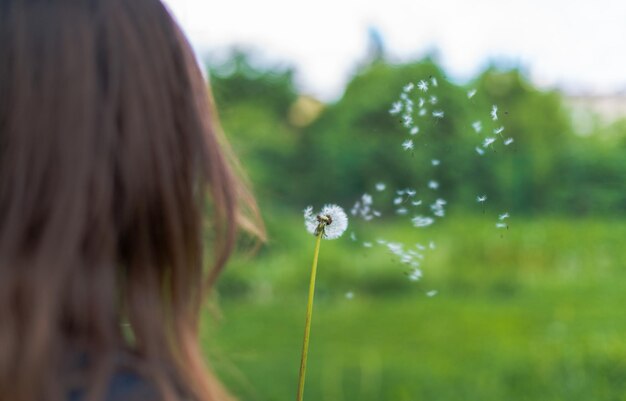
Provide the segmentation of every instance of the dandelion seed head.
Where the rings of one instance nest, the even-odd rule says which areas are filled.
[[[323,238],[328,239],[335,239],[340,237],[345,231],[348,225],[348,218],[342,207],[335,205],[329,204],[324,206],[319,214],[314,215],[312,206],[307,207],[304,211],[304,216],[305,226],[308,232],[316,236],[319,226],[321,225],[320,218],[327,218],[329,222],[323,226]]]

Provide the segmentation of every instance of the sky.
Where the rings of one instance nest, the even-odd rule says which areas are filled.
[[[367,55],[369,27],[376,27],[382,36],[387,53],[392,60],[400,62],[415,59],[435,51],[448,76],[454,81],[463,82],[473,77],[491,62],[523,68],[535,84],[547,88],[560,88],[570,93],[609,94],[626,92],[626,0],[432,0],[428,2],[404,0],[321,0],[313,1],[285,0],[225,0],[164,0],[187,34],[199,56],[216,55],[232,46],[254,49],[265,61],[295,66],[299,89],[323,100],[337,99],[357,65]]]

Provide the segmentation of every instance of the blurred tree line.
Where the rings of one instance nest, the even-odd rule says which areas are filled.
[[[255,65],[249,53],[234,49],[225,62],[210,65],[209,72],[223,127],[247,170],[264,208],[291,208],[299,210],[310,204],[318,205],[331,201],[349,207],[365,192],[373,193],[376,182],[384,182],[391,190],[409,187],[425,193],[428,181],[435,180],[441,184],[437,194],[459,209],[481,208],[474,200],[477,194],[489,194],[490,205],[519,214],[613,215],[626,213],[626,120],[607,126],[598,125],[590,135],[582,135],[577,132],[563,97],[558,91],[538,91],[518,69],[501,70],[491,66],[463,87],[446,80],[444,71],[432,57],[400,65],[379,58],[360,67],[346,87],[343,96],[332,104],[323,104],[298,92],[294,80],[294,70],[284,66]],[[444,118],[420,120],[420,133],[411,138],[399,117],[388,112],[407,83],[436,78],[439,84],[425,95],[436,93]],[[500,140],[480,156],[475,149],[492,130],[504,126],[503,136],[514,138],[514,143],[505,147]],[[408,138],[414,139],[415,150],[402,151],[401,142]],[[493,103],[499,106],[499,121],[492,121],[489,115]],[[483,132],[477,134],[471,125],[476,121],[481,121]],[[476,96],[468,97],[469,89],[476,89]],[[432,158],[441,161],[437,167],[431,164]]]

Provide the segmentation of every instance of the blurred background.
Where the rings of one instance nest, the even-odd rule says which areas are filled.
[[[626,4],[614,1],[461,1],[413,2],[397,0],[292,2],[274,0],[252,3],[242,1],[166,0],[190,37],[210,79],[225,131],[250,178],[268,226],[270,240],[257,253],[239,252],[219,284],[219,314],[207,311],[203,334],[207,359],[241,401],[295,399],[314,238],[303,229],[302,209],[337,203],[349,211],[360,202],[342,239],[322,243],[305,398],[319,401],[492,400],[623,400],[626,393],[626,130],[626,53],[622,51],[626,30]],[[411,219],[416,216],[432,218],[435,223],[416,228]],[[363,212],[363,194],[371,195],[370,211]],[[445,199],[443,216],[430,206]],[[490,116],[494,104],[498,106],[497,121]],[[429,86],[427,92],[416,87],[421,80]],[[412,149],[402,149],[406,140],[412,140]]]

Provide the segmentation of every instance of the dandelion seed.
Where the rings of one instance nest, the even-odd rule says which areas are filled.
[[[514,139],[512,138],[508,138],[504,141],[504,145],[507,146],[514,142]]]
[[[498,135],[502,133],[504,131],[504,127],[502,126],[496,129],[493,130],[494,134]]]
[[[431,95],[429,99],[430,104],[434,105],[438,103],[438,99],[437,96],[433,95]]]
[[[476,199],[478,203],[484,203],[487,199],[487,195],[478,195]]]
[[[440,160],[436,159],[432,159],[431,162],[431,163],[433,166],[437,166],[440,165]]]
[[[381,212],[376,210],[375,210],[372,212],[375,217],[379,217],[381,216]]]
[[[419,243],[416,243],[415,246],[417,249],[422,251],[426,249],[427,248]]]
[[[504,213],[500,215],[499,216],[499,220],[501,221],[510,217],[509,213],[507,212]]]
[[[353,230],[350,234],[350,239],[353,241],[357,241],[357,239],[356,235],[354,231]]]
[[[410,203],[414,206],[418,206],[422,204],[422,200],[416,200],[418,201],[413,201]]]
[[[407,128],[411,127],[413,124],[413,120],[412,116],[405,114],[402,117],[403,121],[403,125]]]
[[[370,242],[363,242],[363,246],[367,248],[370,248],[374,245]]]
[[[411,150],[415,147],[414,146],[413,140],[408,139],[410,140],[405,140],[402,144],[402,146],[405,151],[410,150]]]
[[[429,297],[433,297],[438,294],[438,291],[436,290],[433,290],[429,291],[425,294]]]
[[[496,141],[496,138],[492,137],[487,137],[489,138],[485,138],[483,144],[483,148],[487,148],[488,147]]]
[[[321,231],[323,239],[335,239],[340,237],[345,231],[348,225],[348,218],[343,209],[339,206],[330,204],[324,206],[319,214],[314,215],[312,206],[307,207],[304,211],[305,226],[308,232],[314,235],[318,235]]]
[[[497,116],[498,111],[498,107],[495,105],[493,105],[492,108],[490,115],[491,115],[492,120],[496,121],[498,118],[498,114]]]
[[[419,133],[419,127],[415,126],[411,128],[409,132],[411,136],[412,135],[417,135],[415,134]]]
[[[424,92],[428,91],[428,84],[426,81],[422,80],[420,80],[417,85],[418,89]]]
[[[440,110],[436,110],[432,112],[432,116],[440,119],[444,117],[444,112]]]
[[[386,184],[382,182],[380,182],[375,185],[376,190],[380,192],[385,190],[386,188]]]
[[[415,268],[408,276],[411,281],[417,281],[421,278],[423,274],[421,270],[416,268]]]
[[[406,100],[405,101],[409,99],[409,97],[407,93],[401,93],[400,95],[400,99],[402,100]]]
[[[421,108],[423,109],[420,109],[419,114],[419,116],[423,117],[424,116],[427,114],[427,110],[425,108]]]
[[[403,91],[405,92],[409,92],[413,90],[414,86],[414,84],[412,83],[408,83],[408,84],[404,86]]]
[[[434,219],[430,217],[420,216],[416,216],[411,219],[412,224],[416,227],[424,227],[429,226],[433,224],[435,220]]]
[[[482,156],[485,153],[483,149],[479,147],[476,147],[475,149],[478,154]]]
[[[467,96],[469,100],[470,99],[475,96],[475,95],[477,91],[476,89],[471,89],[467,92]]]
[[[437,181],[431,180],[430,182],[429,180],[428,186],[430,189],[437,190],[439,187],[439,183]]]
[[[346,291],[345,297],[346,299],[351,300],[354,298],[354,293],[351,291],[347,292]]]
[[[429,243],[429,247],[431,250],[435,250],[436,249],[436,245],[434,241],[430,241]]]
[[[496,223],[496,228],[500,229],[504,228],[508,228],[508,225],[504,223]]]
[[[409,211],[405,208],[400,208],[396,210],[396,213],[399,215],[406,215],[408,212]]]
[[[416,191],[411,189],[406,189],[405,192],[408,197],[412,197],[416,195]]]
[[[437,87],[438,86],[438,82],[436,78],[434,76],[433,78],[432,76],[431,81],[433,87]]]
[[[476,121],[472,123],[472,126],[476,133],[477,133],[481,132],[482,128],[482,123],[480,121]]]
[[[399,114],[402,110],[402,103],[399,101],[393,103],[389,111],[390,114],[394,115]]]
[[[388,242],[386,240],[382,239],[377,239],[376,242],[380,245],[384,245]]]
[[[403,198],[401,197],[397,197],[393,200],[393,204],[396,205],[398,205],[402,203],[403,202]]]
[[[413,101],[411,99],[407,98],[405,100],[404,98],[404,103],[406,110],[407,108],[407,113],[410,112],[412,112],[414,105]]]
[[[425,99],[422,97],[420,97],[418,102],[418,106],[421,110],[425,104]]]

